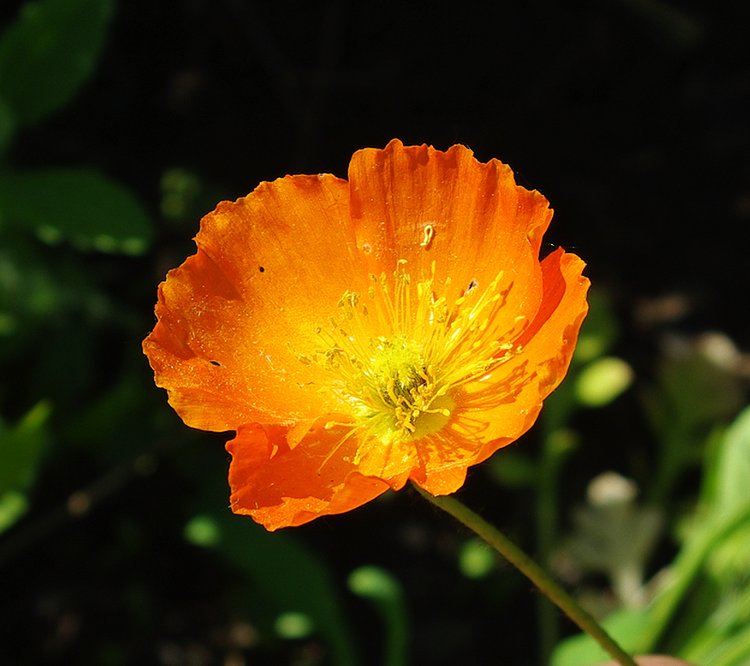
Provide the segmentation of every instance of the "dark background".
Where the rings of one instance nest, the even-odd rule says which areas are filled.
[[[85,385],[59,399],[69,410],[103,389],[126,367],[136,367],[143,410],[111,459],[82,450],[52,458],[41,478],[34,511],[20,528],[4,563],[3,640],[15,663],[223,663],[236,596],[252,595],[230,565],[184,541],[181,527],[196,508],[196,474],[184,470],[210,457],[210,475],[225,473],[224,437],[186,431],[151,381],[138,345],[151,326],[157,282],[190,253],[200,217],[222,199],[246,195],[260,182],[291,173],[331,172],[345,178],[349,157],[358,147],[383,147],[392,137],[445,149],[456,142],[470,146],[481,161],[496,157],[513,166],[520,184],[544,192],[557,212],[546,241],[579,253],[588,263],[588,276],[613,302],[621,327],[618,351],[648,378],[664,329],[690,333],[719,329],[745,349],[749,343],[747,244],[750,219],[750,3],[640,0],[422,3],[390,2],[254,2],[239,0],[122,0],[94,78],[70,107],[17,139],[10,157],[18,166],[93,165],[130,186],[152,213],[159,230],[153,251],[137,259],[87,255],[84,260],[127,308],[128,326],[108,329],[93,342],[91,374]],[[448,555],[463,536],[408,491],[345,516],[323,519],[294,533],[330,564],[342,593],[347,572],[366,562],[388,567],[405,587],[414,633],[414,664],[534,663],[534,593],[508,569],[489,585],[460,579]],[[617,445],[635,442],[647,452],[649,440],[635,406],[626,399],[608,416],[628,426],[607,438],[607,446],[579,457],[566,492],[578,498],[592,472],[631,460]],[[529,495],[492,487],[492,503],[485,492],[491,482],[476,470],[461,497],[534,548],[527,524]],[[164,173],[176,168],[192,175],[198,185],[191,215],[170,219],[160,213]],[[345,602],[365,663],[379,663],[381,626],[367,606],[348,597]],[[247,664],[326,663],[308,644],[265,644],[249,649]],[[106,488],[94,509],[79,520],[57,509],[72,492],[103,479]],[[126,468],[121,479],[108,476],[128,455],[157,451],[144,470]],[[6,412],[28,406],[34,387],[3,396]],[[138,419],[161,423],[162,439],[139,430]],[[3,2],[0,19],[10,21],[22,3]],[[673,295],[682,306],[643,313]],[[607,425],[595,420],[585,426],[593,432]],[[534,451],[533,433],[525,442]]]

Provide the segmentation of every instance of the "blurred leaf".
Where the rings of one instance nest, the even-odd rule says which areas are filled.
[[[309,616],[303,613],[291,612],[281,613],[275,623],[275,629],[277,634],[282,638],[289,640],[298,640],[310,636],[314,630],[314,624]]]
[[[712,509],[721,514],[727,514],[739,506],[746,505],[750,500],[748,485],[750,481],[750,408],[746,408],[726,431],[719,452]]]
[[[27,317],[48,320],[62,304],[60,276],[53,271],[57,266],[52,266],[39,251],[38,242],[30,243],[27,237],[16,234],[3,233],[0,239],[0,309],[9,311],[14,319],[14,326],[8,333],[14,333],[19,320]]]
[[[486,577],[494,568],[496,561],[495,552],[483,541],[477,538],[473,538],[466,541],[462,546],[459,552],[458,558],[459,568],[464,575],[468,578],[476,579]]]
[[[581,370],[576,378],[575,385],[576,395],[581,404],[591,407],[601,407],[607,405],[629,388],[632,383],[634,376],[632,368],[624,360],[614,357],[603,357],[593,361]]]
[[[660,536],[664,518],[661,510],[656,507],[641,507],[636,504],[637,488],[635,483],[614,472],[605,472],[594,478],[589,484],[587,490],[587,504],[576,509],[573,514],[573,531],[565,546],[561,550],[560,554],[579,575],[592,572],[606,574],[620,606],[633,608],[645,605],[646,601],[644,579],[645,566]]]
[[[746,628],[750,621],[750,496],[747,492],[747,483],[750,476],[750,408],[746,408],[719,438],[714,436],[705,461],[701,502],[697,514],[683,529],[683,543],[679,554],[670,568],[669,584],[663,589],[650,608],[651,621],[643,635],[642,649],[649,652],[659,645],[698,663],[721,664],[725,666],[744,666],[748,648]]]
[[[641,595],[645,565],[655,546],[660,535],[663,521],[662,513],[656,507],[638,507],[631,502],[624,501],[597,505],[587,505],[575,511],[573,519],[575,528],[568,547],[574,561],[588,571],[606,573],[620,602],[627,606],[638,606],[642,601]]]
[[[691,644],[699,645],[704,643],[705,636],[704,631],[709,625],[709,619],[721,597],[721,591],[715,583],[699,575],[692,584],[677,608],[673,620],[659,642],[657,651],[669,654],[678,654],[683,655],[690,652]]]
[[[750,496],[747,486],[750,475],[750,408],[746,408],[725,432],[716,451],[715,472],[708,476],[707,483],[713,486],[713,493],[705,493],[701,516],[703,522],[717,523],[738,510],[750,509]],[[732,601],[737,597],[745,600],[743,606],[745,614],[743,625],[750,623],[750,546],[750,519],[724,538],[715,542],[707,557],[706,572],[720,587],[723,601]],[[725,628],[730,625],[726,617],[739,618],[738,606],[719,623]]]
[[[26,511],[28,507],[28,503],[24,494],[16,491],[8,491],[6,492],[0,492],[0,534],[13,525]]]
[[[195,207],[197,197],[201,190],[200,182],[197,176],[187,170],[175,167],[164,172],[161,179],[161,198],[160,209],[163,216],[168,219],[177,220],[190,217]]]
[[[750,408],[746,408],[708,450],[712,453],[706,460],[701,502],[698,514],[686,527],[685,547],[696,540],[707,530],[715,529],[733,516],[750,511],[750,495],[747,490],[747,484],[750,477]],[[750,570],[750,519],[740,523],[729,533],[712,540],[706,554],[706,572],[728,591],[740,584],[745,584],[746,572]]]
[[[201,514],[192,518],[186,525],[184,529],[184,534],[187,541],[197,546],[206,547],[211,547],[215,546],[220,542],[221,536],[220,529],[214,518],[209,515]]]
[[[46,427],[48,418],[51,412],[51,406],[46,402],[41,402],[34,407],[12,428],[0,428],[0,493],[12,490],[26,491],[34,481],[38,464],[40,460],[47,437]]]
[[[698,583],[713,583],[702,576],[708,559],[717,547],[736,533],[745,529],[750,522],[750,502],[725,516],[721,516],[714,520],[702,515],[700,520],[695,521],[694,528],[690,530],[677,557],[669,569],[669,582],[662,590],[649,609],[650,622],[641,637],[640,652],[651,652],[656,648],[668,627],[680,622],[686,595]],[[706,619],[713,610],[710,605],[703,602],[701,606]],[[672,633],[679,633],[681,628],[672,626]]]
[[[557,646],[552,655],[550,666],[585,666],[608,661],[610,658],[598,644],[588,634],[579,634],[564,640]],[[627,652],[635,652],[639,646],[639,636],[648,623],[649,619],[645,611],[627,610],[621,610],[613,613],[601,623],[605,629],[621,646]]]
[[[26,493],[33,484],[47,439],[47,421],[51,412],[51,406],[45,402],[41,402],[35,406],[14,426],[9,428],[0,424],[0,533],[14,524],[26,511],[28,504]]]
[[[132,254],[144,253],[150,243],[153,231],[149,217],[134,195],[123,186],[94,170],[84,169],[47,169],[49,170],[5,173],[0,180],[0,215],[6,223],[36,232],[43,240],[53,244],[65,238],[82,250],[94,249],[104,252]]]
[[[746,666],[750,661],[750,623],[730,638],[726,639],[711,652],[705,659],[704,663],[710,663],[714,666]]]
[[[385,648],[385,656],[382,662],[387,666],[404,666],[409,663],[408,654],[408,624],[404,593],[401,585],[395,577],[383,568],[375,566],[362,566],[352,572],[349,577],[349,588],[353,593],[370,601],[381,616],[386,631]]]
[[[750,586],[746,585],[740,590],[719,592],[713,604],[703,606],[703,623],[688,634],[685,647],[681,651],[681,655],[695,663],[729,666],[745,666],[750,655]],[[706,610],[714,611],[707,615]]]
[[[401,602],[403,594],[400,584],[390,573],[380,567],[372,566],[363,566],[353,571],[349,577],[348,584],[351,591],[361,597],[390,606]]]
[[[19,16],[0,38],[0,95],[11,110],[18,126],[33,124],[66,105],[93,73],[102,47],[113,8],[113,0],[45,0],[37,2],[27,2],[22,6]]]
[[[742,405],[743,391],[738,375],[707,353],[700,340],[679,338],[675,336],[669,343],[667,356],[659,369],[658,386],[643,392],[647,414],[658,439],[653,479],[648,488],[649,502],[662,505],[668,502],[673,487],[685,470],[703,461],[709,435],[719,424],[734,416]]]
[[[667,422],[664,427],[674,429],[676,419],[686,431],[702,426],[711,425],[734,414],[742,404],[743,392],[737,377],[707,357],[699,347],[689,345],[674,352],[672,356],[668,357],[660,369],[660,383],[664,396]]]

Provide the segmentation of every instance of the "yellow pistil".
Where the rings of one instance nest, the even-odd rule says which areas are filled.
[[[329,391],[349,407],[355,427],[386,444],[420,438],[438,431],[447,424],[456,405],[456,390],[467,383],[480,381],[519,350],[509,341],[516,337],[526,319],[518,317],[513,331],[498,331],[498,314],[504,305],[512,285],[500,286],[504,276],[502,271],[484,289],[473,280],[452,303],[436,290],[434,262],[429,277],[414,284],[401,259],[391,281],[385,275],[373,276],[366,294],[346,291],[338,302],[338,311],[326,327],[317,329],[320,345],[311,356],[297,355],[301,362],[318,364],[325,369],[331,381],[320,389]],[[439,291],[446,291],[451,281],[447,278]]]

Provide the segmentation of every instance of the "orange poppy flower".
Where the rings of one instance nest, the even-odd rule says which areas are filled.
[[[468,469],[521,436],[534,423],[545,397],[560,383],[567,369],[587,306],[583,260],[559,249],[539,261],[540,245],[552,213],[544,196],[516,185],[510,168],[496,160],[481,164],[466,147],[455,145],[444,153],[427,146],[405,146],[395,139],[384,149],[363,149],[352,155],[348,181],[327,174],[290,176],[259,185],[249,196],[222,204],[203,218],[196,240],[198,250],[160,284],[156,308],[157,324],[143,344],[159,386],[167,390],[170,403],[188,426],[211,431],[237,431],[227,448],[232,457],[229,472],[232,510],[250,516],[270,530],[305,523],[321,515],[345,512],[411,480],[432,494],[451,494],[463,484]]]

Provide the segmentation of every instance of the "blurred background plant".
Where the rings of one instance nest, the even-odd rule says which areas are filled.
[[[558,210],[553,240],[583,255],[597,289],[571,372],[531,433],[472,472],[461,496],[543,561],[630,650],[668,652],[705,666],[746,666],[750,661],[750,434],[747,294],[750,287],[742,242],[750,216],[750,59],[743,27],[750,17],[745,3],[629,2],[560,7],[552,2],[443,9],[416,3],[263,3],[238,0],[166,2],[95,0],[11,0],[0,7],[0,391],[0,662],[16,664],[426,664],[487,663],[586,666],[605,657],[528,588],[528,584],[478,543],[408,493],[386,497],[356,512],[273,535],[228,511],[224,438],[187,430],[168,408],[140,352],[140,341],[152,325],[156,283],[188,253],[201,215],[222,198],[234,198],[283,173],[331,171],[343,177],[352,150],[398,136],[408,142],[471,144],[480,160],[498,156],[518,169],[520,183],[543,190]]]

